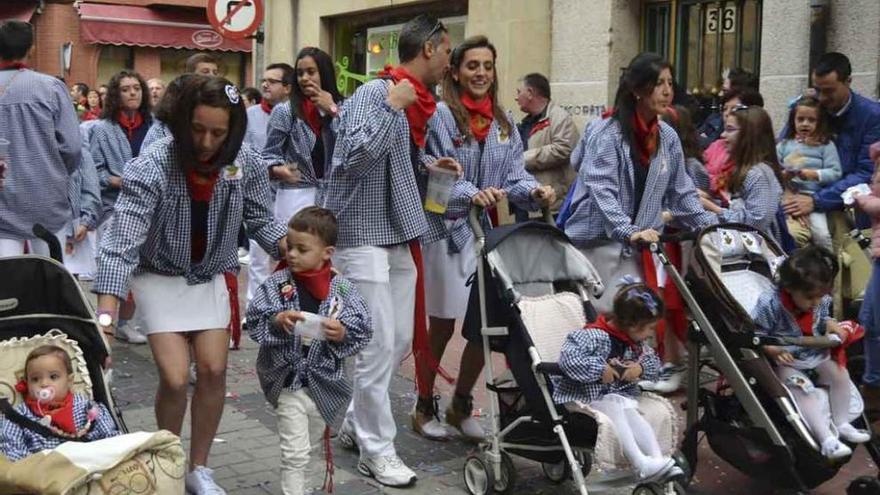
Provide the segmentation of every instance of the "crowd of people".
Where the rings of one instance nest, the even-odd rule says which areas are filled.
[[[841,53],[825,53],[811,71],[811,88],[790,102],[790,116],[777,138],[754,75],[737,68],[726,75],[721,110],[697,125],[694,105],[677,88],[671,64],[657,54],[639,53],[622,74],[612,109],[578,133],[570,116],[552,101],[548,78],[536,72],[522,77],[515,101],[526,117],[518,124],[499,99],[496,47],[484,36],[473,36],[453,48],[444,23],[422,14],[403,25],[398,39],[399,65],[387,68],[347,99],[338,92],[332,58],[319,48],[303,47],[292,64],[268,64],[259,90],[241,90],[219,75],[221,65],[208,53],[189,58],[185,74],[168,83],[124,69],[95,91],[80,83],[70,86],[26,67],[34,29],[18,20],[0,24],[0,136],[10,143],[0,175],[0,256],[49,252],[30,232],[41,223],[64,245],[70,271],[94,280],[99,323],[108,337],[149,344],[160,375],[154,408],[158,427],[180,435],[192,381],[189,491],[199,494],[226,493],[213,479],[207,457],[223,411],[229,328],[238,324],[237,274],[246,251],[248,277],[245,328],[260,347],[256,368],[265,397],[278,413],[283,493],[303,493],[309,452],[330,437],[329,426],[343,413],[338,442],[361,453],[357,470],[387,486],[411,486],[417,476],[397,455],[389,386],[400,362],[411,351],[415,357],[418,397],[411,416],[413,429],[429,440],[443,440],[455,435],[479,442],[486,435],[473,414],[473,389],[484,366],[480,335],[468,335],[449,408],[441,416],[434,386],[447,345],[468,307],[468,280],[478,263],[467,215],[472,206],[481,206],[485,226],[498,225],[498,206],[506,201],[519,222],[545,207],[597,269],[608,290],[593,303],[602,316],[585,331],[572,329],[559,361],[565,375],[555,382],[554,399],[561,404],[579,401],[607,414],[615,424],[623,450],[643,480],[677,474],[632,400],[642,389],[671,394],[682,386],[687,310],[651,254],[634,248],[670,229],[693,230],[724,222],[742,223],[767,233],[792,254],[781,266],[777,289],[763,295],[754,315],[759,331],[770,334],[836,334],[845,341],[850,328],[831,318],[830,299],[838,269],[833,215],[844,210],[843,193],[862,183],[871,189],[855,197],[860,228],[880,223],[880,104],[852,91],[850,61]],[[869,414],[880,415],[880,270],[876,266],[861,309],[867,364],[862,391]],[[814,368],[831,382],[831,411],[836,421],[850,375],[829,363],[827,353],[805,356],[790,349],[767,348],[782,381],[790,368]],[[845,442],[865,442],[865,432],[838,420],[829,429],[815,413],[814,395],[795,395],[829,459],[850,455]],[[440,170],[457,175],[444,213],[425,211],[429,175]],[[355,359],[351,383],[342,368],[348,357]]]

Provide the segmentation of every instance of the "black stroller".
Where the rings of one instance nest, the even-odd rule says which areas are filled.
[[[586,476],[591,472],[591,453],[597,442],[598,427],[594,417],[572,413],[552,401],[549,375],[561,373],[557,361],[561,346],[570,331],[582,327],[597,316],[589,298],[600,296],[604,288],[590,261],[553,224],[548,211],[544,211],[546,223],[533,221],[495,228],[485,235],[480,223],[481,210],[475,208],[470,211],[470,225],[475,234],[478,259],[475,282],[472,286],[464,330],[469,336],[481,336],[485,355],[491,429],[481,455],[468,456],[464,468],[464,480],[468,492],[474,495],[493,493],[513,493],[516,473],[510,454],[540,462],[547,478],[557,483],[573,478],[581,494],[587,495]],[[634,494],[684,493],[675,482],[638,485]],[[495,376],[490,352],[504,353],[510,372]],[[633,484],[634,478],[628,473],[600,482],[602,488]]]
[[[804,492],[834,477],[843,464],[831,462],[821,455],[819,447],[797,410],[796,404],[788,390],[778,379],[761,350],[762,345],[799,345],[830,348],[838,344],[824,337],[776,338],[755,336],[749,312],[762,292],[772,287],[774,272],[784,253],[780,247],[764,233],[740,224],[710,226],[696,236],[693,256],[688,264],[687,282],[670,262],[658,242],[649,247],[659,258],[687,304],[693,318],[688,335],[689,358],[688,372],[687,428],[681,449],[690,466],[696,466],[699,433],[704,432],[713,451],[730,464],[754,478],[762,479],[778,487]],[[700,387],[700,372],[707,369],[717,373],[726,381],[730,394],[720,387],[714,390]],[[880,451],[873,440],[865,445],[875,464],[880,460]],[[710,357],[701,360],[701,350],[705,347]],[[862,427],[870,427],[862,414]]]

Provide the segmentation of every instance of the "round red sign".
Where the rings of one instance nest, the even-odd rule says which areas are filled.
[[[208,19],[213,28],[224,37],[236,39],[243,39],[255,33],[262,21],[264,13],[263,0],[208,0],[207,11]]]

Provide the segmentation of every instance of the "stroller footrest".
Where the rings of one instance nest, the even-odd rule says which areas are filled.
[[[508,331],[507,327],[501,327],[483,327],[481,331],[482,335],[489,336],[508,336]]]
[[[561,368],[558,363],[552,362],[542,362],[537,364],[536,370],[540,372],[555,375],[563,375]]]

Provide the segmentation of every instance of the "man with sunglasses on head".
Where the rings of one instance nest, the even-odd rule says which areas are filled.
[[[356,358],[353,398],[339,432],[343,446],[360,449],[359,472],[387,486],[410,486],[417,477],[397,455],[394,443],[396,428],[388,392],[392,377],[402,359],[409,351],[416,325],[417,265],[420,261],[419,238],[429,231],[418,184],[426,175],[426,166],[433,165],[460,171],[460,166],[452,160],[433,160],[424,153],[429,120],[435,111],[435,99],[429,88],[440,82],[448,65],[451,48],[446,27],[437,19],[422,14],[403,25],[398,40],[400,66],[386,69],[381,78],[364,84],[347,100],[340,113],[337,138],[326,193],[326,207],[336,215],[339,228],[334,264],[363,294],[372,317],[373,340]]]

